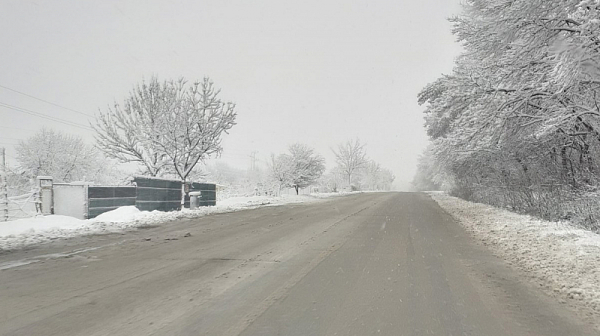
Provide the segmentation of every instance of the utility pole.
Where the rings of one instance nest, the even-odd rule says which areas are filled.
[[[255,171],[256,169],[256,154],[258,153],[257,151],[253,151],[249,156],[251,161],[250,162],[250,169],[251,171]]]
[[[8,215],[9,217],[8,208],[9,207],[8,200],[8,187],[7,180],[6,159],[5,148],[0,148],[0,190],[4,211],[3,217],[4,221],[8,221]]]

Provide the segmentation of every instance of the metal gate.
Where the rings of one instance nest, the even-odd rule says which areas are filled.
[[[87,185],[77,184],[55,183],[53,186],[54,208],[54,214],[74,217],[80,219],[87,219]]]

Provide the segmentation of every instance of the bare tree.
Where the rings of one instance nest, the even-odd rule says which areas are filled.
[[[360,140],[357,138],[338,145],[338,151],[332,150],[336,158],[336,162],[347,178],[350,189],[352,184],[352,178],[356,172],[367,165],[368,161],[366,158],[366,151],[364,147],[365,145],[360,143]]]
[[[235,104],[223,101],[218,97],[220,90],[215,89],[213,82],[206,78],[200,82],[195,82],[188,87],[185,80],[159,82],[154,76],[148,85],[144,83],[135,89],[122,108],[115,104],[115,108],[100,115],[96,126],[98,146],[110,156],[126,162],[137,162],[143,164],[147,173],[153,177],[168,172],[176,174],[182,181],[182,190],[181,203],[183,208],[185,193],[185,183],[198,163],[211,155],[219,155],[222,151],[221,138],[236,122]]]

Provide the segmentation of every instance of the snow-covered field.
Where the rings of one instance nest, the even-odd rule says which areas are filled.
[[[196,210],[189,210],[168,212],[154,211],[150,212],[140,211],[133,206],[124,207],[102,214],[94,219],[80,220],[72,217],[56,215],[42,216],[4,222],[0,222],[0,250],[8,250],[58,239],[90,234],[98,234],[116,232],[151,225],[156,225],[174,220],[199,217],[211,214],[228,212],[263,206],[270,206],[297,203],[315,202],[321,199],[342,195],[336,193],[328,194],[323,193],[310,195],[283,195],[279,197],[263,196],[239,197],[230,198],[218,201],[217,205],[212,207],[203,207]]]
[[[548,222],[525,215],[521,215],[487,205],[468,202],[442,193],[430,192],[431,197],[445,210],[461,223],[468,232],[502,258],[525,273],[532,281],[561,302],[569,305],[593,320],[600,327],[600,235],[577,228],[565,222]]]

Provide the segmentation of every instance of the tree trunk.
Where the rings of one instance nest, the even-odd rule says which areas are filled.
[[[573,165],[569,157],[568,158],[567,148],[565,145],[561,150],[562,171],[563,179],[564,181],[572,186],[576,185],[575,177],[573,169]]]
[[[294,187],[297,195],[299,194],[299,188],[296,184]]]
[[[179,210],[183,211],[185,203],[185,197],[186,193],[185,192],[185,184],[186,186],[185,180],[182,181],[181,190],[181,209]]]

